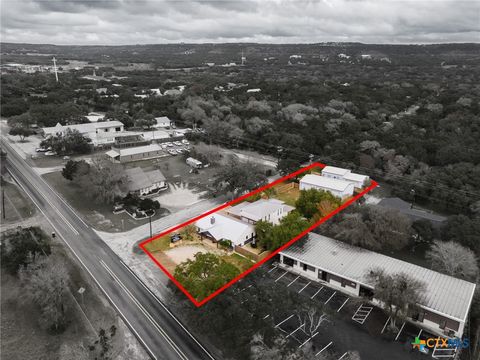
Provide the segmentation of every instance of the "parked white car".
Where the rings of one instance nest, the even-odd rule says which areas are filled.
[[[183,143],[181,144],[188,145],[190,144],[188,140],[184,139],[181,141]]]
[[[57,153],[53,151],[49,151],[45,152],[45,155],[48,156],[52,156],[57,155]]]
[[[183,144],[179,141],[175,141],[174,144],[178,146],[181,146]]]
[[[167,151],[169,154],[174,156],[178,154],[177,153],[176,151],[172,149],[168,149]]]

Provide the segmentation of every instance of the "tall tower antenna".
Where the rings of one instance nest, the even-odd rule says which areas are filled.
[[[56,81],[56,82],[60,81],[58,79],[57,67],[56,66],[56,60],[54,56],[53,59],[53,63],[55,75]]]

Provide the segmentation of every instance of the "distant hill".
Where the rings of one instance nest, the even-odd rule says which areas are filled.
[[[137,63],[151,63],[161,67],[198,66],[207,63],[223,64],[233,62],[240,63],[242,51],[246,57],[248,64],[262,64],[266,62],[278,62],[285,65],[293,56],[294,61],[308,64],[316,64],[337,62],[370,61],[381,61],[403,65],[423,63],[455,62],[456,65],[466,64],[480,60],[480,44],[468,43],[456,44],[412,45],[403,45],[348,43],[286,44],[227,43],[223,44],[183,44],[130,45],[114,46],[62,46],[47,44],[35,44],[1,43],[2,53],[2,63],[15,62],[38,64],[50,63],[53,54],[60,61],[68,59],[108,64]]]

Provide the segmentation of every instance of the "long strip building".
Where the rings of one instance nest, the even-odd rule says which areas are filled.
[[[368,273],[374,269],[382,269],[388,274],[404,273],[421,282],[425,285],[420,302],[413,308],[409,310],[408,319],[435,333],[452,337],[459,337],[463,335],[465,325],[471,305],[476,285],[472,283],[433,271],[429,269],[341,242],[318,234],[310,233],[307,238],[299,241],[280,253],[280,265],[288,270],[332,287],[354,296],[368,296],[375,302],[375,290],[373,286],[368,280]]]

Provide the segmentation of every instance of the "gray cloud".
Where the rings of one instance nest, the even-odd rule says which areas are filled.
[[[358,41],[372,43],[424,43],[447,42],[478,42],[480,38],[480,1],[430,0],[426,1],[354,0],[254,0],[248,1],[226,0],[210,1],[118,0],[2,0],[1,29],[1,41],[66,44],[129,44],[183,42],[264,42],[283,43],[337,41]]]

